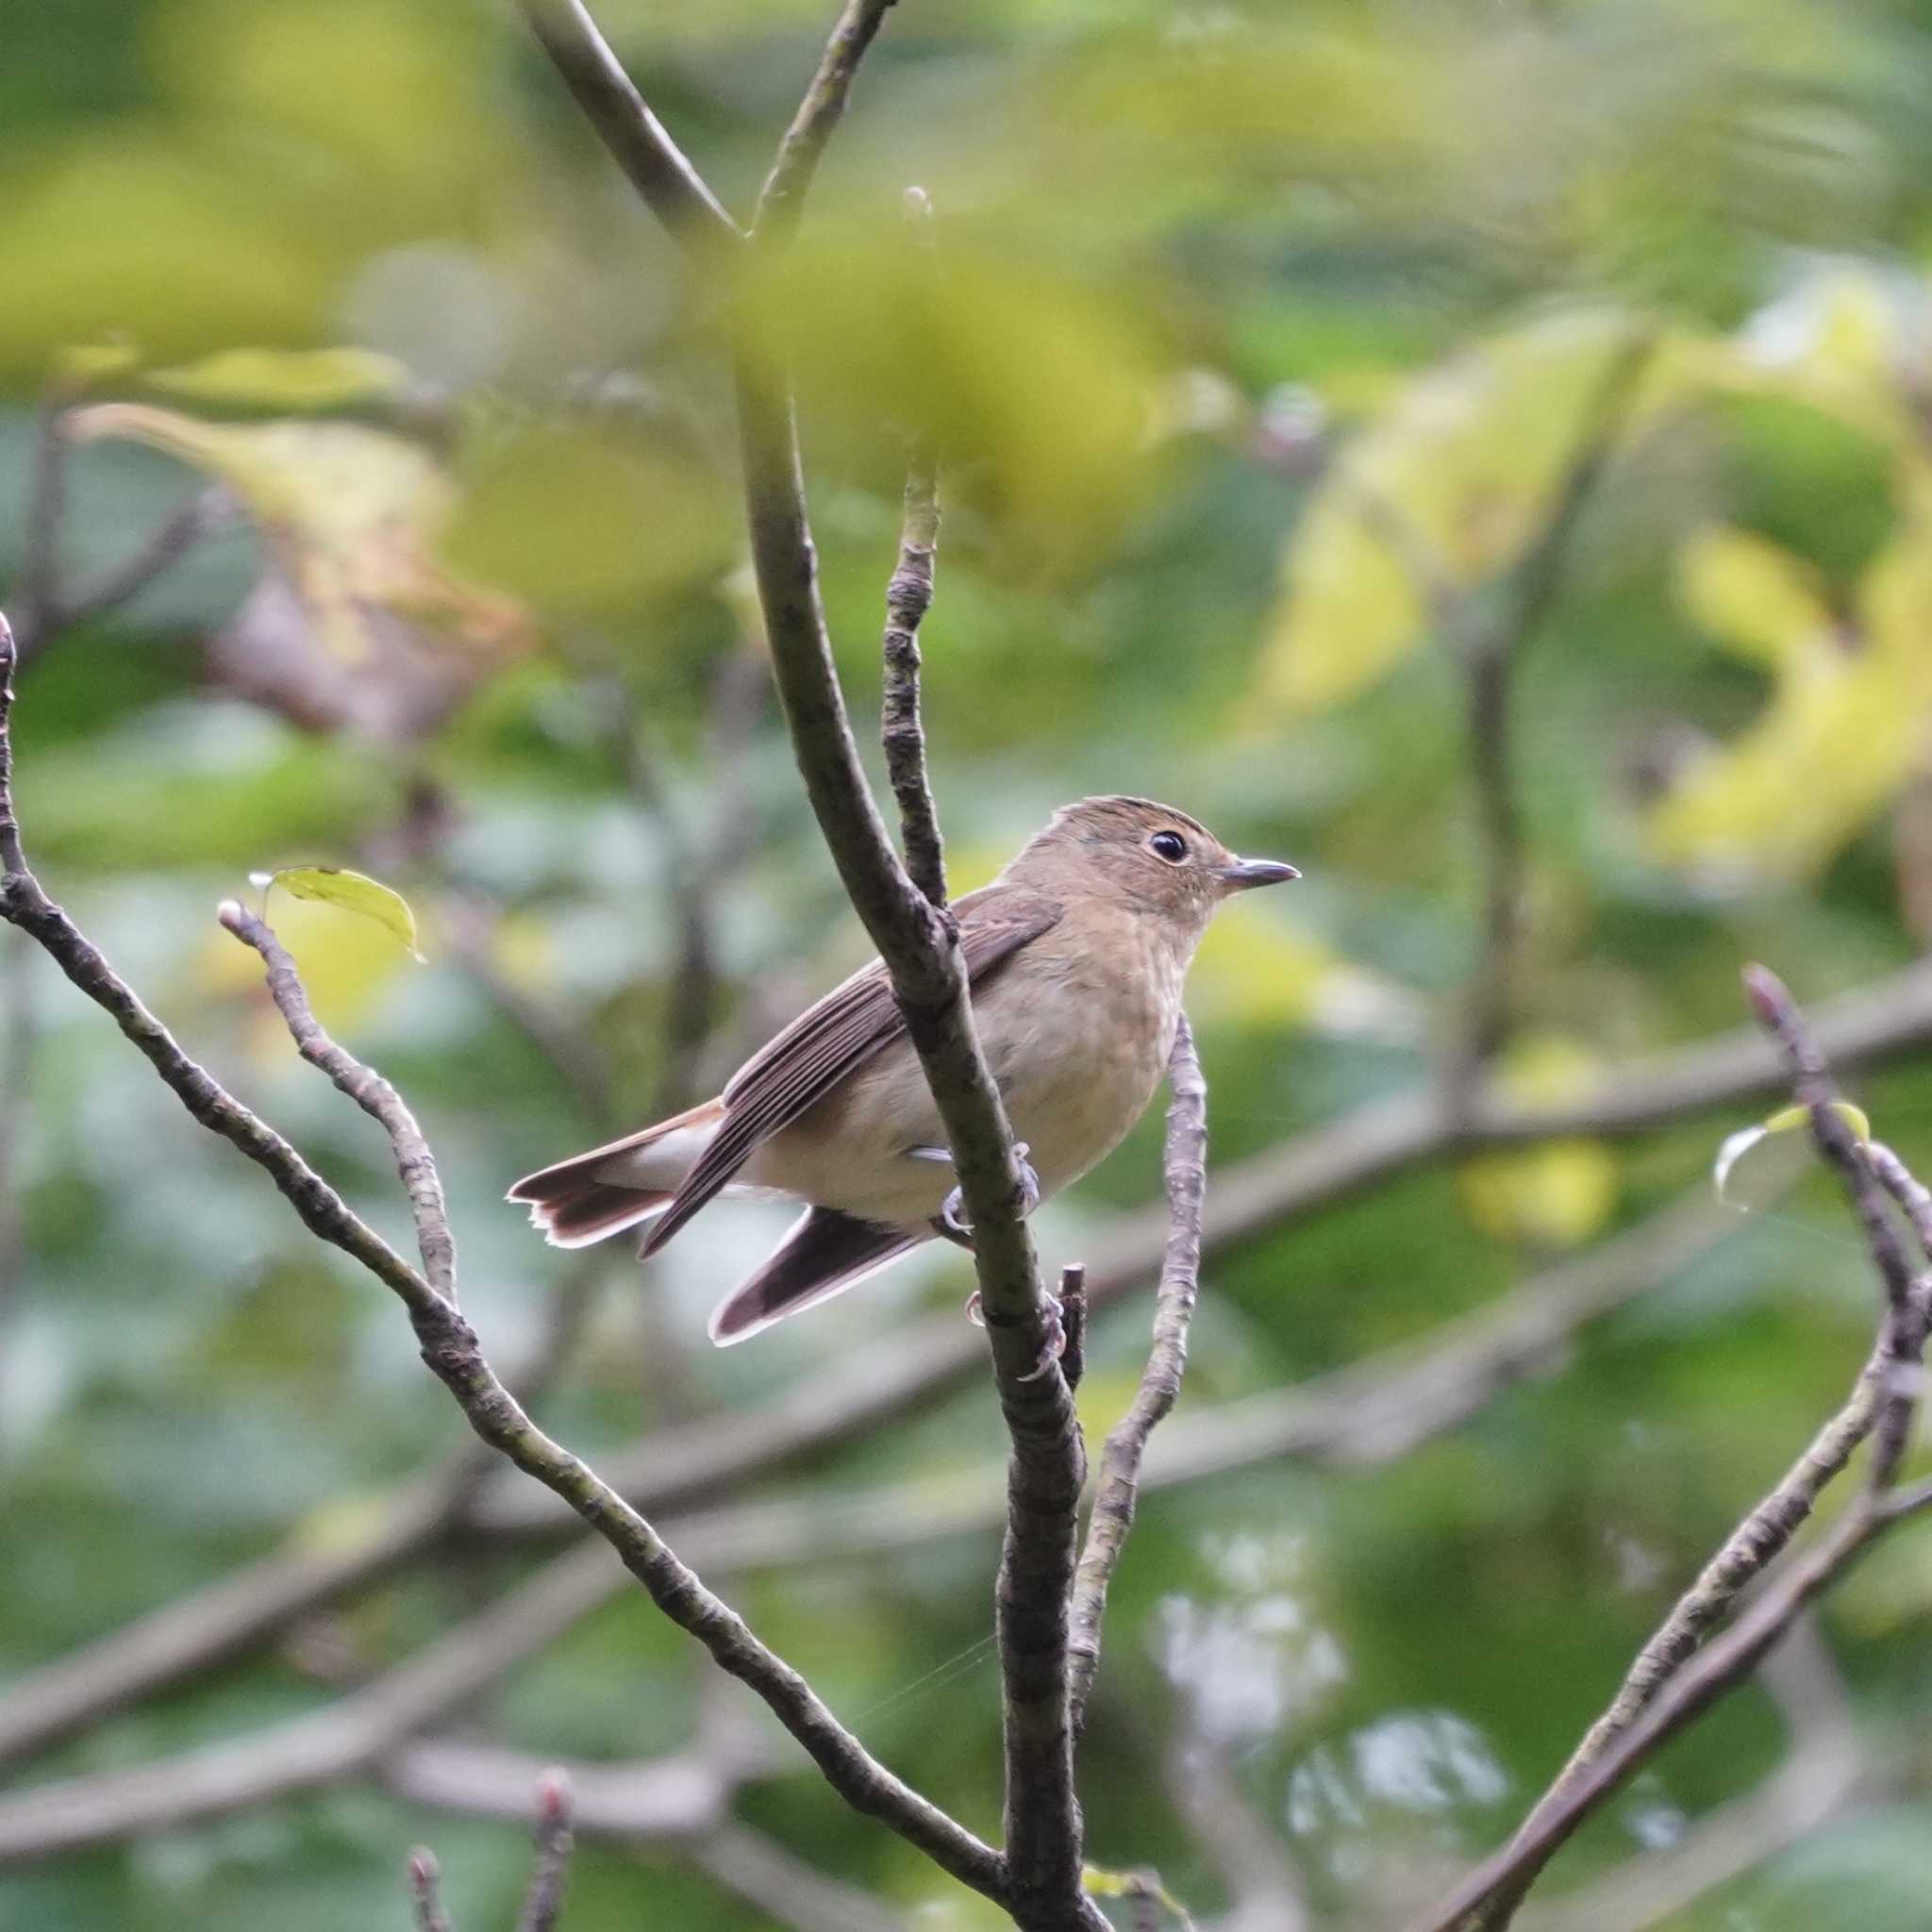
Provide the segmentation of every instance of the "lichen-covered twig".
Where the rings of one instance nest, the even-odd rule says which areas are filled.
[[[936,908],[946,904],[943,844],[926,771],[925,745],[921,713],[919,628],[932,600],[940,515],[937,493],[937,456],[930,430],[923,425],[913,432],[904,492],[903,526],[897,564],[889,583],[883,647],[884,672],[881,737],[889,779],[898,804],[906,868],[915,884]],[[923,190],[909,189],[905,199],[918,245],[930,256],[932,209]]]
[[[1164,1162],[1169,1217],[1166,1257],[1157,1295],[1152,1349],[1137,1392],[1126,1413],[1108,1435],[1101,1456],[1099,1479],[1073,1593],[1070,1643],[1073,1718],[1077,1730],[1096,1672],[1108,1591],[1134,1521],[1141,1465],[1150,1437],[1176,1402],[1186,1364],[1189,1331],[1198,1292],[1202,1215],[1206,1183],[1207,1089],[1186,1016],[1181,1017],[1168,1068],[1170,1097]]]

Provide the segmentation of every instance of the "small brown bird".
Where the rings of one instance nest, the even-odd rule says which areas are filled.
[[[728,1344],[832,1295],[935,1235],[963,1238],[942,1127],[881,962],[874,959],[812,1006],[736,1073],[718,1099],[524,1178],[510,1191],[554,1245],[577,1248],[649,1222],[641,1255],[653,1256],[712,1197],[726,1191],[802,1199],[808,1209],[769,1260],[713,1311],[711,1339]],[[1237,858],[1189,815],[1145,799],[1098,796],[1062,808],[992,883],[954,904],[979,1037],[1040,1199],[1076,1180],[1118,1144],[1151,1099],[1173,1048],[1187,968],[1212,915],[1230,893],[1299,876],[1290,864]]]

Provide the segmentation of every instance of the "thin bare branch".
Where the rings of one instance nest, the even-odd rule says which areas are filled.
[[[603,1544],[587,1541],[407,1661],[327,1708],[268,1729],[142,1765],[56,1782],[0,1796],[0,1865],[15,1864],[217,1818],[321,1786],[367,1768],[500,1677],[511,1664],[569,1628],[608,1596],[615,1565]]]
[[[98,618],[125,605],[185,559],[205,537],[224,527],[235,514],[233,501],[224,490],[214,487],[203,490],[161,522],[124,562],[111,568],[53,607],[53,625],[64,629]],[[24,643],[23,656],[32,653]]]
[[[813,178],[828,141],[844,113],[857,71],[893,0],[847,0],[761,191],[752,226],[758,242],[781,245],[795,232]]]
[[[745,242],[743,234],[640,94],[580,0],[519,0],[531,27],[580,108],[631,184],[673,238],[708,264],[730,256]]]
[[[1058,1290],[1064,1342],[1061,1354],[1061,1371],[1071,1391],[1076,1391],[1084,1375],[1086,1337],[1090,1311],[1084,1263],[1068,1263],[1062,1268]]]
[[[440,1176],[431,1150],[415,1118],[390,1082],[357,1060],[328,1038],[310,1009],[292,958],[266,924],[237,901],[225,901],[217,909],[219,924],[259,954],[265,963],[267,987],[302,1058],[325,1074],[336,1087],[379,1124],[391,1140],[400,1177],[410,1201],[425,1277],[438,1295],[454,1302],[456,1294],[456,1249]]]
[[[1023,1927],[1104,1924],[1080,1890],[1080,1829],[1073,1782],[1065,1643],[1067,1605],[1085,1457],[1072,1398],[1057,1362],[1047,1361],[1051,1334],[1009,1124],[974,1031],[955,926],[913,884],[898,860],[863,775],[832,659],[807,519],[792,404],[786,383],[764,358],[741,351],[737,366],[741,441],[754,561],[774,671],[808,794],[848,895],[885,963],[941,1119],[974,1236],[974,1263],[1002,1405],[1012,1443],[1008,1525],[995,1597],[1005,1693],[1008,1906]]]
[[[1076,1576],[1070,1613],[1071,1705],[1074,1727],[1080,1727],[1098,1665],[1102,1625],[1110,1581],[1122,1556],[1136,1510],[1142,1458],[1153,1432],[1171,1411],[1178,1396],[1187,1360],[1188,1337],[1198,1291],[1207,1145],[1207,1087],[1185,1014],[1179,1022],[1168,1067],[1170,1093],[1164,1165],[1170,1221],[1166,1257],[1157,1296],[1152,1348],[1137,1392],[1126,1413],[1108,1435],[1100,1458],[1099,1481]]]
[[[1886,1205],[1887,1185],[1911,1200],[1917,1186],[1886,1149],[1875,1165],[1839,1110],[1826,1059],[1787,988],[1768,970],[1754,965],[1743,975],[1753,1011],[1778,1043],[1821,1155],[1839,1172],[1885,1292],[1877,1342],[1847,1402],[1781,1484],[1743,1522],[1640,1657],[1617,1699],[1510,1840],[1424,1921],[1428,1932],[1501,1932],[1557,1850],[1633,1771],[1688,1723],[1751,1673],[1806,1607],[1850,1568],[1870,1542],[1906,1516],[1887,1493],[1917,1417],[1932,1309],[1932,1275],[1914,1276]],[[1823,1491],[1867,1436],[1873,1443],[1866,1485],[1801,1562],[1769,1581],[1720,1637],[1706,1635],[1736,1607],[1741,1591],[1782,1551]]]
[[[1896,1309],[1907,1303],[1913,1279],[1910,1262],[1887,1208],[1885,1192],[1850,1126],[1834,1106],[1836,1091],[1823,1049],[1813,1037],[1788,989],[1769,969],[1755,965],[1745,969],[1744,983],[1753,1009],[1783,1052],[1796,1099],[1809,1113],[1812,1137],[1823,1158],[1837,1171],[1857,1214],[1889,1305]]]
[[[451,1389],[477,1434],[563,1498],[613,1548],[664,1614],[699,1641],[722,1668],[755,1689],[812,1757],[834,1789],[857,1808],[880,1818],[962,1882],[997,1898],[1004,1890],[999,1857],[881,1766],[842,1728],[804,1679],[759,1641],[735,1611],[709,1591],[641,1515],[580,1460],[538,1429],[488,1366],[474,1333],[452,1302],[411,1273],[414,1292],[405,1296],[426,1364]],[[274,971],[279,948],[263,924],[239,907],[223,922],[235,936],[257,948]],[[275,995],[299,1042],[313,1024],[299,979],[289,968]],[[337,1048],[347,1076],[358,1088],[374,1077]]]
[[[930,433],[923,428],[913,434],[904,494],[903,526],[897,566],[887,587],[881,735],[889,779],[898,804],[906,868],[915,884],[936,908],[947,904],[943,845],[926,770],[925,741],[921,715],[919,627],[932,601],[940,516],[937,494],[937,456]],[[908,189],[906,199],[919,245],[930,254],[932,211],[924,191]]]
[[[1524,1911],[1524,1926],[1538,1932],[1639,1932],[1661,1924],[1710,1892],[1797,1843],[1844,1811],[1856,1796],[1876,1794],[1889,1782],[1888,1768],[1874,1763],[1860,1740],[1848,1695],[1811,1615],[1796,1619],[1780,1648],[1767,1656],[1759,1675],[1790,1728],[1791,1750],[1784,1763],[1753,1791],[1701,1817],[1681,1839],[1664,1850],[1646,1850],[1552,1906]]]
[[[195,1116],[265,1165],[313,1231],[355,1256],[405,1301],[427,1365],[454,1394],[477,1435],[556,1492],[610,1544],[663,1612],[705,1645],[721,1667],[757,1690],[847,1802],[889,1824],[961,1881],[993,1897],[1005,1895],[1005,1870],[997,1855],[884,1769],[837,1722],[801,1676],[767,1649],[664,1543],[647,1521],[581,1461],[538,1429],[486,1362],[474,1332],[449,1299],[364,1226],[299,1156],[190,1059],[41,889],[25,864],[12,802],[10,742],[12,639],[0,629],[0,912],[41,942],[82,990],[112,1014]],[[298,1040],[321,1038],[292,967],[281,976],[275,994]],[[226,926],[278,969],[273,934],[238,908]],[[334,1047],[330,1074],[358,1098],[374,1091],[374,1075]],[[225,1762],[217,1773],[232,1779],[235,1767]]]
[[[573,1831],[581,1838],[634,1844],[678,1844],[714,1829],[728,1814],[731,1793],[739,1777],[772,1767],[730,1764],[694,1748],[662,1758],[626,1762],[575,1762],[564,1767],[500,1746],[422,1738],[388,1754],[376,1768],[385,1787],[409,1803],[441,1811],[519,1823],[529,1820],[532,1790],[546,1774],[561,1770],[571,1785]]]
[[[546,1770],[538,1783],[535,1853],[531,1878],[515,1932],[554,1932],[561,1907],[570,1857],[574,1846],[572,1827],[574,1798],[568,1773],[554,1765]]]
[[[425,1847],[417,1847],[408,1856],[407,1873],[414,1921],[418,1932],[453,1932],[453,1925],[440,1897],[440,1866],[433,1853]]]
[[[1653,352],[1654,333],[1645,325],[1614,349],[1585,408],[1576,441],[1536,537],[1494,597],[1463,597],[1448,626],[1462,651],[1467,684],[1468,735],[1480,839],[1484,901],[1479,958],[1469,978],[1462,1042],[1452,1078],[1465,1092],[1477,1069],[1501,1046],[1510,1017],[1522,935],[1524,865],[1510,708],[1516,666],[1554,604],[1585,508],[1627,423],[1631,404]]]

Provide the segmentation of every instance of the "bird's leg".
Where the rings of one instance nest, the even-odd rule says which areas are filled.
[[[1047,1338],[1035,1367],[1019,1379],[1023,1382],[1031,1382],[1045,1374],[1050,1367],[1063,1356],[1067,1341],[1063,1320],[1064,1305],[1051,1291],[1043,1291],[1047,1312],[1048,1329]],[[965,1312],[969,1321],[981,1327],[986,1326],[979,1291],[975,1289],[967,1299]]]
[[[963,1192],[957,1185],[948,1194],[940,1212],[929,1223],[936,1234],[972,1252],[973,1246],[972,1227],[962,1219]],[[1040,1179],[1028,1158],[1029,1143],[1017,1141],[1013,1149],[1023,1189],[1022,1218],[1029,1215],[1039,1205],[1041,1193]],[[919,1146],[907,1150],[908,1158],[937,1161],[952,1166],[950,1154],[945,1149]]]
[[[1048,1324],[1047,1339],[1036,1367],[1021,1379],[1025,1382],[1040,1378],[1062,1356],[1066,1343],[1061,1302],[1050,1291],[1045,1292]],[[940,1212],[929,1222],[935,1233],[971,1251],[974,1247],[972,1227],[962,1219],[963,1192],[957,1185],[949,1193]],[[1029,1160],[1029,1144],[1021,1141],[1013,1145],[1023,1191],[1022,1216],[1029,1215],[1040,1203],[1041,1191],[1039,1176]],[[917,1146],[907,1150],[907,1158],[951,1164],[951,1155],[943,1148]],[[979,1292],[975,1288],[965,1304],[966,1316],[976,1325],[985,1326]]]

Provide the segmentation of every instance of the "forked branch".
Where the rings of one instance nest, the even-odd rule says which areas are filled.
[[[1932,1302],[1932,1198],[1888,1147],[1859,1141],[1838,1107],[1826,1062],[1794,1000],[1774,974],[1754,966],[1744,975],[1752,1008],[1779,1046],[1821,1155],[1837,1170],[1861,1226],[1883,1292],[1876,1342],[1845,1402],[1786,1475],[1741,1523],[1647,1643],[1610,1705],[1509,1843],[1418,1924],[1417,1932],[1501,1932],[1560,1845],[1680,1729],[1748,1676],[1811,1602],[1839,1580],[1875,1539],[1932,1501],[1932,1487],[1895,1492],[1892,1486],[1919,1408]],[[1869,1441],[1866,1482],[1803,1559],[1780,1572],[1772,1570],[1824,1491]],[[1924,1267],[1916,1273],[1886,1203],[1899,1200],[1920,1238]]]

